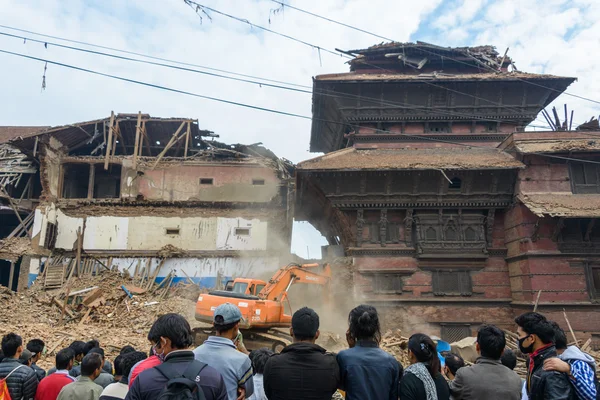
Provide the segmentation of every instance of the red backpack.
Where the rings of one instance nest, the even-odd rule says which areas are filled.
[[[9,391],[8,392],[7,380],[13,372],[14,372],[25,365],[20,365],[15,368],[4,378],[0,379],[0,400],[11,400],[11,397]]]

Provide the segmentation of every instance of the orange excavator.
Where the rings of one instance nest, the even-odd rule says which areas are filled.
[[[288,292],[291,286],[299,283],[323,286],[326,301],[329,294],[329,287],[331,276],[331,270],[328,264],[290,264],[280,269],[268,282],[256,279],[240,278],[227,282],[226,290],[216,290],[199,296],[196,306],[195,315],[196,320],[213,325],[213,313],[216,307],[227,302],[234,304],[239,308],[243,317],[239,327],[243,334],[245,344],[248,350],[263,347],[271,347],[276,353],[292,341],[288,332],[277,328],[289,328],[291,324],[291,308],[288,297]],[[196,329],[196,343],[202,342],[212,333],[210,329]],[[285,311],[285,305],[287,301],[289,315]]]

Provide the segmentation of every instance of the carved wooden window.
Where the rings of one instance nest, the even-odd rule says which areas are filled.
[[[425,232],[425,234],[426,240],[435,241],[439,240],[438,239],[437,230],[433,227],[428,227]]]
[[[452,178],[450,183],[449,184],[449,192],[457,193],[461,191],[462,181],[460,178],[456,177]]]
[[[465,240],[468,241],[475,241],[479,240],[479,236],[475,229],[474,229],[470,226],[465,229]]]
[[[386,241],[389,243],[398,243],[399,241],[399,223],[390,222],[387,224],[386,235]]]
[[[47,224],[45,236],[44,241],[44,248],[51,250],[55,248],[55,245],[57,237],[57,225],[53,223],[49,222]]]
[[[456,296],[468,296],[472,295],[472,283],[469,271],[454,271],[438,270],[432,272],[432,288],[435,296],[455,295]]]
[[[569,164],[570,166],[570,177],[572,184],[572,192],[578,194],[595,194],[600,193],[600,169],[597,164],[573,162]]]
[[[373,277],[373,291],[376,293],[394,294],[398,294],[402,293],[402,285],[403,287],[402,275],[398,274],[374,274]]]
[[[588,263],[586,266],[586,277],[588,285],[589,292],[590,298],[596,300],[600,300],[600,263]]]
[[[375,222],[368,224],[369,228],[369,234],[370,242],[373,243],[378,243],[380,242],[380,238],[379,223]]]
[[[458,324],[443,324],[441,328],[441,339],[446,342],[451,343],[459,341],[467,337],[471,336],[471,329],[470,325]]]

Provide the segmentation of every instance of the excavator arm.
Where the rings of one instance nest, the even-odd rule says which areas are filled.
[[[306,264],[302,265],[296,264],[291,264],[281,269],[270,279],[268,283],[258,295],[262,299],[266,300],[281,301],[283,297],[288,291],[293,284],[300,283],[312,284],[325,286],[329,286],[331,275],[331,270],[328,264],[324,264],[322,267],[318,264]]]

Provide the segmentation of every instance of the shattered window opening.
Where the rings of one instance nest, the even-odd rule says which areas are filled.
[[[121,184],[121,175],[122,167],[118,164],[110,164],[108,170],[105,170],[103,164],[95,164],[94,191],[93,197],[97,199],[101,199],[120,198]]]
[[[450,183],[449,184],[449,190],[452,191],[456,191],[456,192],[460,191],[462,183],[462,181],[460,178],[456,177],[455,177],[453,178],[452,178]]]
[[[62,197],[69,199],[84,199],[88,197],[89,179],[90,164],[76,164],[62,164],[63,178],[63,182]]]
[[[250,236],[250,228],[235,228],[235,235],[238,236]]]

